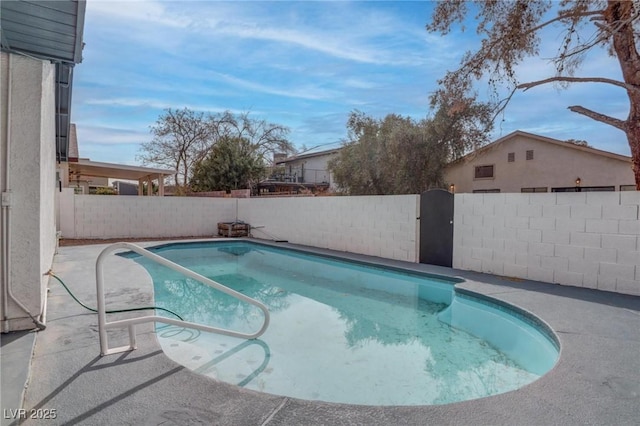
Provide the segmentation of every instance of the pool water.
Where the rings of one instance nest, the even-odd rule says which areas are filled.
[[[161,346],[169,357],[199,373],[252,390],[311,400],[370,405],[415,405],[442,404],[494,395],[519,388],[537,379],[555,364],[558,354],[557,345],[533,322],[519,314],[472,297],[457,297],[454,291],[455,280],[380,268],[246,242],[179,243],[158,247],[152,251],[261,302],[267,306],[271,315],[271,325],[259,339],[246,341],[241,339],[172,326],[158,325],[157,332]],[[156,305],[178,313],[188,321],[253,333],[262,326],[263,316],[259,309],[139,256],[136,260],[148,270],[153,279]]]

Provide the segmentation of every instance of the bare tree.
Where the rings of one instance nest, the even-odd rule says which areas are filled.
[[[151,164],[175,169],[177,173],[175,177],[175,184],[180,187],[186,187],[193,166],[205,156],[212,143],[213,129],[204,113],[198,113],[186,108],[177,110],[167,109],[157,120],[155,124],[151,127],[151,131],[154,136],[153,140],[141,143],[141,152],[137,157],[145,164]]]
[[[586,0],[562,0],[554,16],[547,15],[555,3],[549,0],[475,1],[473,9],[468,7],[469,0],[438,2],[430,22],[427,26],[428,31],[446,34],[451,31],[454,24],[463,22],[470,12],[475,14],[477,22],[477,33],[483,37],[481,46],[476,52],[466,52],[458,70],[448,72],[442,80],[440,92],[472,90],[473,81],[487,75],[497,101],[502,87],[506,87],[509,94],[497,102],[496,114],[504,109],[516,90],[527,90],[540,85],[556,83],[563,88],[571,84],[586,83],[606,84],[626,92],[630,107],[628,117],[624,120],[609,116],[578,105],[568,106],[569,110],[618,129],[625,133],[631,150],[636,186],[640,191],[640,56],[638,52],[640,37],[640,1]],[[563,36],[556,55],[552,60],[556,70],[555,74],[544,79],[528,82],[519,82],[514,68],[525,58],[538,55],[542,31],[551,25],[560,26]],[[587,54],[597,47],[605,47],[611,56],[617,58],[622,74],[622,80],[596,76],[576,76]]]
[[[293,147],[286,137],[289,131],[287,127],[250,118],[248,112],[235,115],[228,111],[213,115],[184,108],[176,110],[168,109],[163,112],[151,128],[153,140],[141,143],[140,154],[136,157],[145,164],[151,164],[175,169],[178,173],[175,178],[176,185],[184,189],[189,185],[195,166],[203,160],[219,140],[228,139],[246,140],[262,161],[267,159],[268,154],[275,152],[293,152]]]
[[[269,161],[267,157],[275,152],[289,153],[294,151],[293,145],[288,141],[287,137],[289,130],[286,126],[270,123],[265,120],[260,120],[249,118],[249,112],[245,112],[235,115],[228,111],[216,117],[214,121],[218,123],[216,134],[220,137],[225,137],[242,139],[247,140],[262,159]]]

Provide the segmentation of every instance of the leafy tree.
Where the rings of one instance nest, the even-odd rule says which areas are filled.
[[[352,112],[347,123],[349,140],[343,146],[338,156],[330,161],[329,166],[334,175],[334,179],[343,192],[353,195],[373,195],[419,193],[431,188],[444,186],[443,177],[443,168],[450,161],[462,155],[470,149],[487,142],[487,136],[490,124],[490,107],[486,104],[480,104],[471,99],[460,100],[455,103],[444,97],[434,99],[434,105],[440,105],[433,116],[419,121],[391,113],[381,120],[377,120],[358,111]]]
[[[567,139],[569,140],[565,140],[564,142],[579,146],[586,147],[590,147],[590,146],[587,141],[583,140],[571,139]]]
[[[506,87],[510,94],[497,102],[497,113],[504,109],[516,90],[527,90],[540,85],[555,83],[561,87],[581,83],[594,83],[605,84],[624,90],[628,96],[630,108],[628,116],[624,121],[577,105],[567,107],[572,111],[625,132],[631,150],[636,184],[640,191],[640,55],[637,48],[640,38],[640,9],[638,1],[562,0],[553,15],[548,14],[555,3],[549,0],[478,1],[470,8],[467,1],[455,1],[439,2],[427,27],[428,31],[448,34],[456,23],[462,23],[469,13],[474,13],[478,22],[476,30],[483,38],[479,50],[465,53],[458,69],[447,73],[441,81],[440,93],[451,91],[459,93],[472,90],[473,81],[487,76],[495,97],[499,98],[500,88]],[[556,56],[551,59],[557,72],[545,79],[523,83],[518,80],[515,69],[526,57],[538,56],[541,39],[541,32],[552,25],[560,28],[562,35]],[[622,80],[593,76],[575,76],[589,52],[598,47],[604,47],[619,62]]]
[[[116,195],[116,191],[112,188],[108,187],[99,187],[95,189],[95,194],[100,195]]]
[[[241,189],[250,188],[265,175],[266,168],[257,147],[248,140],[240,137],[223,137],[211,149],[207,157],[195,166],[191,186],[194,191],[203,191]]]
[[[151,164],[174,169],[178,172],[174,180],[181,191],[188,186],[196,164],[200,163],[218,141],[227,138],[239,138],[247,140],[259,157],[266,158],[271,152],[290,152],[294,149],[286,137],[289,131],[286,127],[261,120],[256,120],[249,117],[249,113],[233,114],[228,111],[213,115],[184,108],[178,110],[166,109],[151,128],[152,141],[142,143],[138,159],[145,164]]]

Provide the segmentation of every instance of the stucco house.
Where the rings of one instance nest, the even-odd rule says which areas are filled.
[[[43,327],[47,283],[49,278],[46,273],[51,267],[57,243],[56,232],[56,195],[61,183],[57,163],[67,161],[70,124],[71,92],[73,85],[72,68],[82,61],[83,31],[86,4],[84,0],[51,2],[1,1],[0,6],[1,31],[0,80],[0,180],[2,199],[1,239],[0,252],[1,288],[0,319],[2,332]]]
[[[281,191],[303,189],[307,189],[313,192],[320,191],[331,190],[335,189],[334,184],[333,177],[328,167],[328,163],[331,159],[336,157],[341,148],[333,149],[304,154],[290,156],[285,158],[281,156],[274,157],[275,169],[280,171],[275,173],[267,180],[259,184],[259,189],[262,194],[269,191],[277,193]]]
[[[523,192],[568,192],[591,191],[616,191],[635,190],[635,182],[630,157],[555,139],[520,131],[515,131],[449,164],[444,170],[444,179],[451,192],[460,193]]]
[[[339,149],[332,149],[305,154],[290,156],[276,164],[285,166],[285,173],[290,176],[296,177],[298,182],[309,183],[328,183],[330,187],[333,185],[332,176],[328,167],[328,162],[339,153]]]

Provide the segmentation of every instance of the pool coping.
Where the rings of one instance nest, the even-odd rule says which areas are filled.
[[[482,294],[529,311],[549,324],[561,342],[562,354],[556,366],[541,379],[515,391],[480,399],[436,406],[371,407],[310,401],[258,393],[197,375],[168,359],[161,350],[151,327],[142,327],[137,350],[126,354],[100,357],[95,316],[85,313],[55,284],[50,285],[47,331],[38,333],[31,365],[31,375],[25,398],[24,408],[56,408],[58,416],[51,424],[143,424],[199,422],[221,424],[481,424],[632,424],[637,418],[640,408],[640,297],[623,295],[482,274],[283,243],[273,243],[277,245],[364,261],[374,261],[385,266],[409,267],[419,272],[458,276],[467,280],[457,285],[463,290]],[[95,301],[94,275],[95,259],[104,245],[87,248],[62,247],[56,257],[53,269],[86,301]],[[144,274],[126,272],[121,278],[114,274],[107,285],[107,297],[112,301],[149,298],[150,279],[143,285],[132,282],[145,279]],[[163,242],[144,242],[141,246],[155,246]],[[119,262],[116,271],[123,271]]]

